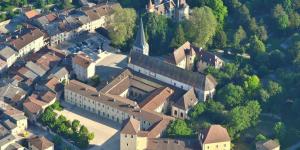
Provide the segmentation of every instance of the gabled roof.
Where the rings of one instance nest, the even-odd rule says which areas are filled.
[[[128,122],[127,123],[123,128],[121,131],[122,134],[126,134],[135,135],[139,132],[140,128],[140,121],[137,120],[131,117],[130,117]]]
[[[45,74],[47,71],[43,69],[40,65],[37,64],[32,62],[33,61],[30,61],[26,63],[26,67],[32,71],[36,74],[41,77],[44,75],[45,75]]]
[[[134,46],[138,47],[142,49],[147,45],[147,44],[145,36],[143,24],[142,19],[141,17],[140,22],[139,28],[138,30],[134,44]]]
[[[231,141],[231,140],[226,128],[225,128],[220,125],[211,125],[209,129],[205,130],[203,139],[203,144],[217,143],[222,142],[226,142]]]
[[[44,33],[39,29],[28,29],[31,30],[27,33],[18,38],[11,41],[10,44],[18,51],[20,50],[27,45],[32,42],[44,36]]]
[[[25,16],[29,19],[33,18],[34,17],[40,15],[38,14],[40,13],[35,10],[30,10],[32,11],[27,11],[25,14]]]
[[[185,58],[186,58],[187,53],[188,54],[194,56],[192,55],[196,55],[196,53],[194,49],[194,48],[188,40],[187,42],[183,44],[183,45],[176,49],[174,51],[171,57],[172,57],[171,59],[171,63],[173,63],[177,65],[179,63]]]
[[[206,75],[199,73],[185,70],[174,65],[165,62],[159,59],[141,54],[136,52],[131,51],[130,56],[130,61],[129,63],[140,67],[151,71],[151,72],[159,74],[170,78],[177,81],[184,83],[193,87],[197,88],[204,90],[202,91],[213,90],[217,84],[216,80],[210,75]]]
[[[188,110],[196,104],[198,100],[195,93],[194,88],[192,88],[186,92],[174,105],[179,108],[184,110]]]
[[[272,150],[281,146],[275,141],[273,140],[269,140],[267,141],[260,141],[256,143],[256,146],[258,150]]]
[[[40,150],[44,150],[54,146],[54,144],[43,136],[41,137],[35,137],[28,140],[29,143],[35,147]]]
[[[73,58],[73,63],[74,63],[84,68],[88,68],[89,67],[91,63],[93,63],[91,59],[85,54],[84,53],[80,53],[78,54],[74,57]]]
[[[167,87],[163,87],[165,88],[160,88],[156,90],[152,93],[140,104],[139,105],[141,109],[146,109],[154,111],[156,109],[168,100],[169,97],[173,94],[173,90]]]
[[[18,53],[11,48],[12,47],[6,46],[1,49],[0,50],[0,57],[5,60],[6,60],[12,56],[17,54]]]

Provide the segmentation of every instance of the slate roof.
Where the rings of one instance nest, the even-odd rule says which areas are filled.
[[[199,73],[185,70],[174,65],[165,62],[159,59],[152,57],[148,56],[135,52],[132,51],[130,54],[130,63],[143,68],[151,71],[158,74],[163,75],[177,81],[184,83],[193,87],[198,88],[204,91],[211,90],[215,88],[217,84],[216,80],[210,75],[206,75]]]
[[[204,131],[203,136],[204,134],[203,140],[203,144],[217,143],[222,142],[226,142],[231,141],[231,140],[226,128],[225,128],[220,125],[211,125],[208,129]]]
[[[178,100],[174,105],[174,106],[184,110],[188,110],[194,106],[198,101],[198,100],[195,93],[194,88],[192,88],[189,90],[179,99]]]
[[[134,44],[135,46],[141,48],[142,50],[144,46],[145,48],[145,44],[146,46],[147,44],[144,31],[143,22],[141,17],[140,22],[139,28],[138,30]]]
[[[7,46],[3,47],[0,51],[0,57],[5,60],[9,59],[10,57],[17,54],[18,53],[11,48],[12,47]]]

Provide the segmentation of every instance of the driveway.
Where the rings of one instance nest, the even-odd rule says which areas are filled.
[[[90,143],[91,147],[90,150],[113,149],[111,150],[118,149],[119,149],[119,138],[120,136],[119,131],[121,127],[119,124],[109,120],[105,118],[100,117],[95,114],[90,113],[84,110],[72,105],[63,102],[62,104],[65,108],[61,111],[57,111],[58,115],[63,115],[68,119],[72,121],[75,119],[79,120],[82,125],[86,126],[89,131],[89,132],[93,132],[95,136],[93,140]]]

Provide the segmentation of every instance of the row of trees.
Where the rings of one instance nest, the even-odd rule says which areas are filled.
[[[90,133],[87,128],[83,125],[80,125],[80,123],[78,120],[74,120],[71,122],[72,121],[66,119],[66,117],[62,115],[58,116],[57,115],[52,107],[48,107],[40,117],[39,119],[41,123],[45,126],[47,126],[53,131],[62,136],[66,138],[72,139],[78,147],[83,148],[84,148],[88,147],[89,143],[94,137],[94,133]]]

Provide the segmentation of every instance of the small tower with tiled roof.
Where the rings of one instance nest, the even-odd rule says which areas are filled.
[[[145,55],[149,55],[149,46],[146,40],[144,30],[142,19],[141,17],[140,22],[139,28],[138,30],[135,41],[133,47],[131,51],[134,51]]]

